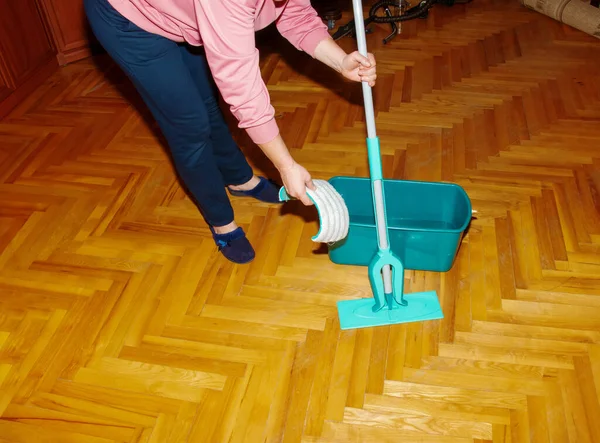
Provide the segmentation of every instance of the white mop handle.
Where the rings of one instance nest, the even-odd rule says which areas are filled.
[[[380,249],[387,249],[389,246],[388,239],[387,224],[385,214],[383,192],[382,188],[384,183],[380,180],[374,182],[375,200],[375,209],[377,221],[379,244]],[[359,53],[365,57],[368,57],[366,41],[366,34],[364,24],[364,20],[361,0],[352,0],[358,48]],[[372,138],[377,137],[376,131],[372,93],[372,89],[367,82],[362,82],[366,122],[367,128],[367,137]],[[391,269],[389,265],[383,267],[384,292],[388,294],[392,293]]]

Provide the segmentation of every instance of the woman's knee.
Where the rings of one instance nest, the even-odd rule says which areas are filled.
[[[183,119],[185,120],[174,119],[165,125],[164,121],[161,129],[166,139],[173,157],[179,168],[196,168],[204,162],[205,155],[212,156],[212,145],[210,125],[205,119]]]

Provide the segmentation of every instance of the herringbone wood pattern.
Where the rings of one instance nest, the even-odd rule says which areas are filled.
[[[477,212],[451,272],[441,274],[407,271],[406,291],[437,290],[446,314],[442,321],[340,332],[335,305],[336,300],[370,296],[365,269],[333,265],[310,239],[318,227],[314,211],[290,204],[280,208],[234,198],[236,214],[257,249],[257,258],[250,266],[234,266],[219,256],[204,224],[176,180],[158,135],[125,78],[103,57],[65,67],[0,124],[0,442],[8,442],[416,442],[600,442],[600,134],[600,48],[598,41],[506,0],[476,0],[468,6],[437,7],[428,20],[403,24],[405,33],[384,47],[380,42],[386,27],[369,36],[369,47],[377,56],[380,77],[375,93],[385,177],[453,181],[465,187]],[[282,131],[296,158],[319,179],[339,174],[367,176],[361,86],[345,82],[278,39],[275,51],[264,50],[262,64]],[[240,131],[235,133],[259,172],[271,170]],[[355,41],[347,38],[340,43],[352,51]]]

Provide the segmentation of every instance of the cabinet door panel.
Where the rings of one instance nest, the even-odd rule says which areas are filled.
[[[10,76],[9,76],[6,68],[3,64],[1,59],[0,62],[0,101],[7,97],[14,89],[14,83],[10,80]]]
[[[0,0],[0,53],[7,71],[5,75],[11,76],[8,80],[13,82],[16,87],[47,61],[49,57],[53,57],[54,51],[45,31],[44,25],[37,8],[35,0]]]
[[[44,10],[49,22],[58,54],[57,55],[60,64],[69,63],[87,57],[90,53],[90,43],[89,41],[92,37],[88,27],[87,19],[85,15],[83,4],[83,0],[39,0]]]

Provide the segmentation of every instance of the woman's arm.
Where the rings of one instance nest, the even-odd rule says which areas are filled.
[[[288,0],[276,22],[276,26],[280,34],[297,49],[303,51],[313,57],[316,46],[324,39],[331,38],[327,28],[311,4],[309,0]]]
[[[224,99],[239,122],[239,127],[244,128],[250,137],[273,163],[280,173],[286,190],[290,196],[300,199],[306,205],[312,204],[306,193],[306,188],[315,189],[308,171],[294,161],[279,132],[267,88],[261,76],[258,51],[255,46],[254,15],[255,0],[206,0],[199,2],[196,14],[200,28],[206,30],[202,36],[208,62],[215,81]]]
[[[202,32],[202,42],[213,78],[223,98],[238,121],[238,126],[246,131],[254,143],[259,144],[273,139],[280,131],[274,118],[275,113],[271,104],[268,90],[262,78],[259,63],[259,52],[255,46],[254,15],[255,0],[201,0],[195,9],[196,19]]]
[[[294,47],[305,52],[314,58],[320,61],[345,77],[353,81],[367,81],[371,87],[375,85],[376,74],[375,67],[375,60],[372,54],[368,54],[368,57],[363,57],[357,50],[348,55],[333,39],[329,34],[325,25],[312,6],[309,0],[289,0],[276,24],[278,30]]]
[[[342,64],[343,60],[347,55],[345,51],[330,37],[324,39],[319,42],[315,49],[314,58],[328,66],[337,72],[342,74]]]

